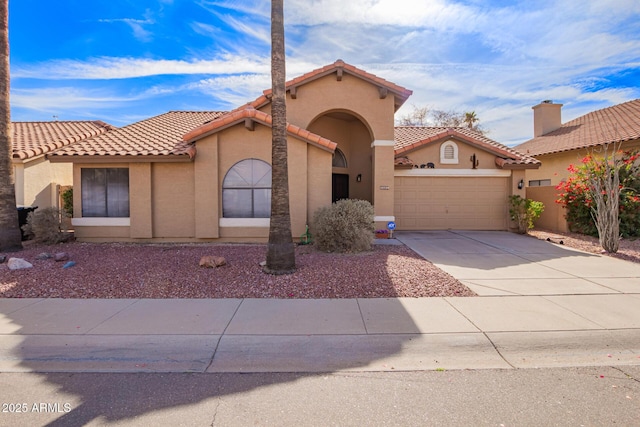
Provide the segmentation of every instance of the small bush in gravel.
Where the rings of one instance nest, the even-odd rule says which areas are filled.
[[[27,235],[32,236],[36,242],[47,244],[53,244],[61,242],[67,239],[67,235],[61,231],[60,220],[61,212],[57,209],[52,207],[48,207],[29,213],[27,219],[27,224],[23,226],[23,229]]]
[[[327,207],[320,208],[315,212],[313,224],[315,243],[321,251],[346,253],[351,252],[360,252],[370,250],[373,241],[374,225],[374,208],[368,201],[351,199],[342,199]]]

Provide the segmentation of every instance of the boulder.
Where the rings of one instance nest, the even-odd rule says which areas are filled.
[[[54,255],[54,260],[57,262],[68,261],[69,259],[69,255],[65,252],[59,252]]]
[[[5,261],[6,263],[7,257],[6,255],[0,255],[0,264],[4,263]]]
[[[199,263],[200,268],[201,267],[210,268],[215,268],[220,267],[226,265],[226,261],[224,257],[214,256],[208,255],[202,257]]]
[[[8,266],[10,270],[26,269],[34,267],[33,266],[33,265],[25,260],[20,258],[9,258],[8,262]]]

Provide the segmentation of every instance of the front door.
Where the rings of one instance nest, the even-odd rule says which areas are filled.
[[[336,202],[337,200],[349,198],[349,174],[337,174],[333,173],[332,176],[332,203]]]

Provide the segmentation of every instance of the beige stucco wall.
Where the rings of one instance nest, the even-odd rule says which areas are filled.
[[[307,153],[308,176],[307,181],[308,185],[307,200],[307,217],[310,226],[313,220],[313,216],[318,209],[331,204],[332,190],[332,155],[326,151],[316,147],[309,146]]]
[[[154,163],[152,170],[153,204],[152,208],[153,216],[153,236],[157,238],[172,238],[176,237],[195,238],[195,199],[194,170],[193,163]]]
[[[42,156],[25,162],[15,162],[14,167],[16,190],[16,204],[24,206],[37,206],[41,208],[48,207],[58,207],[58,202],[57,185],[66,186],[73,184],[73,165],[66,163],[51,163]]]
[[[305,129],[320,116],[333,111],[346,111],[352,113],[361,119],[370,129],[373,139],[388,140],[394,140],[394,96],[390,93],[385,99],[380,99],[378,87],[361,79],[345,73],[341,81],[336,80],[336,74],[331,74],[298,87],[296,91],[296,99],[291,99],[289,93],[287,99],[287,118],[289,122]]]
[[[497,169],[495,162],[496,156],[484,150],[465,143],[452,137],[446,141],[436,143],[428,144],[414,151],[409,152],[406,156],[413,161],[414,165],[420,165],[430,163],[434,163],[435,168],[440,169],[472,169],[471,157],[474,153],[478,162],[478,169]],[[458,148],[458,164],[452,164],[440,163],[440,152],[441,146],[449,141],[454,142]]]
[[[540,217],[534,224],[535,228],[553,231],[564,232],[568,231],[568,226],[565,217],[565,210],[560,204],[556,203],[558,191],[556,190],[554,186],[545,186],[541,187],[528,187],[526,191],[526,197],[533,200],[542,202],[544,205],[544,210]]]

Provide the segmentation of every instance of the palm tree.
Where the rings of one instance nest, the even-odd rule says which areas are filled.
[[[478,124],[479,120],[474,110],[470,112],[465,112],[464,121],[464,122],[467,126],[470,129],[474,129],[477,122]]]
[[[12,149],[11,144],[9,89],[10,89],[9,58],[8,19],[8,0],[2,0],[0,7],[0,250],[4,251],[21,249],[21,237],[16,206],[14,179],[14,172],[11,160]]]
[[[285,84],[286,78],[285,57],[283,0],[271,0],[271,33],[272,43],[271,62],[272,84],[272,186],[270,227],[265,272],[272,274],[288,274],[295,271],[295,253],[292,238],[289,198],[287,154],[286,113],[286,91]]]

